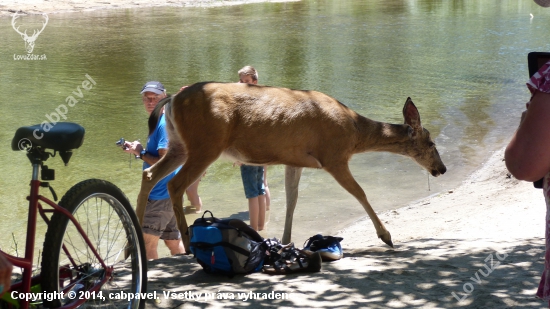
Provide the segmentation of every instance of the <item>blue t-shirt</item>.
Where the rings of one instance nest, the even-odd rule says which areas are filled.
[[[165,128],[166,126],[165,117],[163,113],[160,118],[156,127],[152,134],[148,138],[146,147],[146,151],[153,156],[159,156],[159,149],[168,149],[168,138],[167,133]],[[157,183],[152,190],[149,195],[149,199],[154,200],[159,200],[169,198],[169,194],[167,188],[167,184],[181,168],[181,165],[173,172],[168,175]],[[143,164],[143,169],[149,168],[151,166],[144,161]]]

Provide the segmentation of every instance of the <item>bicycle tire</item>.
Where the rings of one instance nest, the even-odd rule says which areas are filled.
[[[107,266],[113,268],[111,275],[98,292],[92,294],[89,290],[93,285],[103,279],[107,273],[85,242],[82,236],[68,217],[58,212],[54,213],[48,226],[44,244],[41,277],[42,290],[47,293],[64,292],[63,299],[44,300],[44,306],[50,308],[64,306],[82,297],[88,298],[83,306],[87,308],[115,308],[144,309],[145,299],[116,299],[123,292],[128,294],[147,293],[147,260],[142,232],[136,216],[127,198],[119,188],[107,181],[96,179],[89,179],[76,184],[64,195],[59,204],[73,214]],[[130,255],[125,258],[126,251]],[[66,249],[61,248],[63,243]]]

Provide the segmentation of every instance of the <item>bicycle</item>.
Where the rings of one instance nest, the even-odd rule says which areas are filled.
[[[40,284],[42,300],[37,306],[69,309],[81,306],[96,308],[120,308],[143,309],[145,301],[138,296],[147,291],[147,266],[143,235],[135,213],[123,192],[113,184],[103,180],[91,179],[80,182],[67,191],[58,204],[39,194],[40,188],[49,188],[56,202],[57,197],[49,182],[55,179],[55,172],[42,163],[50,157],[55,157],[58,153],[66,166],[72,155],[72,151],[82,146],[85,129],[76,123],[59,122],[48,131],[43,130],[40,125],[22,127],[17,130],[12,141],[12,150],[26,150],[33,167],[29,203],[29,208],[24,258],[17,257],[0,250],[0,254],[4,254],[13,265],[22,269],[22,280],[12,284],[7,294],[13,295],[19,300],[19,309],[28,309],[30,304],[28,299],[20,299],[21,295],[31,295],[31,287]],[[32,276],[37,217],[38,213],[47,225],[43,249],[40,275]],[[121,293],[132,294],[132,298],[120,299]],[[4,307],[15,307],[7,303],[3,303]],[[40,202],[47,204],[50,208],[44,208]],[[41,182],[38,178],[39,168],[41,173]]]

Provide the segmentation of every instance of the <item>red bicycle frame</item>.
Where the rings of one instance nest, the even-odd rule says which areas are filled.
[[[27,224],[27,232],[24,258],[17,257],[6,253],[0,249],[0,254],[2,254],[15,266],[23,269],[22,281],[12,284],[8,292],[12,293],[15,291],[24,295],[29,295],[32,285],[40,283],[40,275],[33,277],[32,275],[36,232],[37,214],[39,213],[45,222],[49,224],[49,218],[45,215],[48,213],[58,212],[68,217],[74,225],[94,255],[105,270],[105,275],[102,280],[89,289],[90,292],[98,291],[105,282],[110,278],[113,268],[107,267],[95,248],[78,222],[69,211],[41,195],[39,195],[39,190],[42,182],[38,178],[38,173],[41,163],[33,163],[33,172],[32,176],[30,194],[27,198],[29,201],[29,210]],[[75,308],[84,303],[88,299],[80,299],[62,307],[64,309]],[[20,309],[29,309],[29,301],[25,298],[20,299]],[[73,266],[76,268],[76,264],[71,258],[69,253],[63,245],[63,249],[69,258]],[[44,209],[39,202],[39,200],[49,205],[53,209]]]

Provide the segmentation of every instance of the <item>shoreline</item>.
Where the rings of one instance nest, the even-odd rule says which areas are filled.
[[[405,229],[396,221],[403,220],[408,223],[413,223],[417,213],[431,213],[438,214],[446,212],[460,214],[466,212],[474,213],[494,210],[499,212],[498,202],[505,200],[517,202],[524,198],[525,204],[540,205],[541,217],[544,218],[545,210],[545,204],[542,190],[534,188],[532,184],[514,179],[507,170],[504,163],[504,147],[493,153],[480,167],[472,173],[457,187],[446,192],[435,193],[425,198],[414,201],[403,207],[378,214],[390,232],[396,230],[398,235],[406,234],[410,226]],[[336,234],[341,235],[348,235],[357,230],[362,229],[362,225],[372,225],[368,216],[360,219],[347,228],[343,229]],[[434,231],[423,230],[415,239],[421,235],[426,236]],[[542,223],[542,236],[544,236],[544,219]],[[453,211],[453,208],[459,206],[464,207]],[[484,210],[483,205],[490,208]],[[405,236],[403,238],[414,238]],[[485,199],[476,199],[480,197]]]
[[[337,233],[343,240],[344,259],[333,262],[324,262],[320,273],[303,273],[275,276],[259,273],[231,278],[206,274],[192,256],[175,256],[149,262],[149,292],[210,293],[233,295],[236,299],[166,299],[161,296],[157,301],[147,303],[147,308],[172,308],[180,306],[184,308],[224,307],[239,308],[244,300],[238,298],[239,293],[252,293],[260,297],[246,300],[250,308],[274,307],[319,308],[412,308],[547,308],[547,304],[534,297],[544,265],[544,243],[545,203],[541,190],[534,189],[531,183],[521,182],[509,176],[503,161],[504,148],[495,152],[483,166],[472,174],[457,188],[412,203],[404,207],[379,214],[380,218],[392,235],[396,248],[388,247],[378,239],[369,217],[364,218]],[[287,299],[266,299],[260,296],[271,292],[292,295]]]
[[[60,1],[54,0],[0,0],[0,17],[9,17],[16,13],[33,15],[38,14],[77,13],[109,9],[133,9],[159,7],[171,7],[175,8],[190,7],[214,7],[238,5],[257,3],[271,2],[275,3],[280,2],[294,2],[300,0],[176,0],[160,0],[156,1],[144,0],[88,0],[72,0],[74,1],[64,0]]]
[[[192,256],[179,256],[163,258],[149,262],[148,292],[156,292],[161,298],[146,303],[146,308],[240,308],[245,301],[249,308],[281,307],[304,308],[412,308],[547,308],[547,304],[534,297],[544,265],[544,246],[545,204],[541,190],[534,189],[532,184],[519,181],[509,176],[502,161],[504,148],[497,151],[479,168],[454,189],[434,194],[397,209],[380,213],[379,217],[391,233],[395,248],[390,248],[377,238],[370,219],[366,215],[333,235],[343,237],[344,259],[324,264],[322,272],[273,276],[257,273],[231,278],[206,274]],[[114,3],[98,0],[51,1],[43,0],[0,0],[0,17],[10,17],[16,12],[22,11],[28,14],[79,13],[107,9],[128,9],[158,7],[207,7],[281,1],[259,0],[226,1],[208,0],[160,0],[154,3],[149,0],[121,0]],[[216,295],[210,299],[164,298],[164,292],[184,293],[189,292]],[[286,299],[262,298],[262,294],[268,295],[273,292],[289,295]],[[260,295],[254,299],[238,299],[238,293]]]

